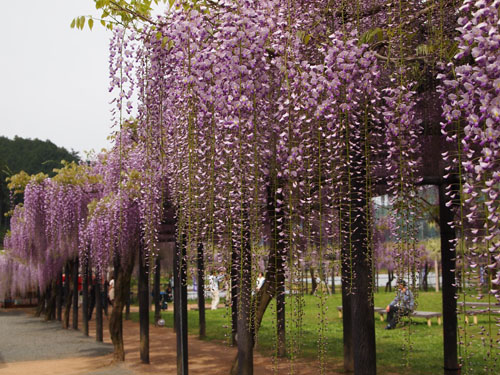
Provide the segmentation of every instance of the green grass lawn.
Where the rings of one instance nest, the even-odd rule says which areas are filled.
[[[378,374],[391,373],[425,375],[442,373],[443,363],[443,348],[442,327],[437,324],[436,318],[432,318],[432,326],[428,327],[425,318],[413,318],[410,323],[408,318],[394,330],[384,330],[386,323],[379,320],[377,313],[375,320]],[[287,297],[287,342],[289,353],[294,352],[299,357],[317,360],[320,343],[328,361],[342,361],[343,346],[342,335],[342,321],[339,317],[336,306],[341,305],[341,294],[324,297],[323,312],[320,306],[321,299],[315,296]],[[496,349],[489,350],[487,343],[488,332],[493,338],[493,342],[500,339],[493,317],[492,325],[488,326],[488,315],[479,315],[478,325],[466,325],[463,321],[463,316],[459,316],[460,332],[466,331],[466,346],[461,346],[461,353],[466,358],[462,374],[500,374],[500,364],[497,359],[500,353],[497,342]],[[229,343],[230,335],[230,312],[227,308],[214,311],[206,310],[207,330],[207,340],[214,340]],[[276,339],[274,319],[275,307],[272,303],[267,311],[261,328],[259,332],[257,350],[265,355],[274,356]],[[428,311],[441,311],[441,293],[433,292],[419,292],[417,310]],[[198,334],[198,311],[188,311],[188,329],[191,334]],[[382,293],[375,294],[375,306],[384,307],[392,300],[394,293]],[[167,327],[173,327],[173,312],[162,312]],[[133,313],[130,318],[138,321],[138,313]],[[489,363],[488,368],[484,368],[484,363]]]

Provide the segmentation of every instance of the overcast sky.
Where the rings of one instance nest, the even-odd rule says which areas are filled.
[[[12,138],[16,135],[26,138],[49,140],[57,145],[80,152],[93,149],[97,151],[104,147],[109,147],[109,143],[106,139],[111,132],[110,108],[109,102],[112,96],[108,92],[108,41],[111,33],[96,23],[92,32],[87,28],[83,31],[69,28],[71,21],[75,16],[96,14],[93,0],[27,0],[9,1],[1,0],[3,18],[0,25],[0,135]]]

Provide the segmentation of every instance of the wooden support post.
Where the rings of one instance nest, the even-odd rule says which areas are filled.
[[[206,329],[205,306],[205,292],[204,259],[204,255],[203,244],[199,243],[197,251],[197,263],[198,273],[197,277],[198,291],[197,290],[198,296],[199,324],[199,334],[200,340],[206,336]]]
[[[455,229],[448,223],[452,223],[454,219],[454,214],[450,205],[450,198],[446,195],[445,184],[439,184],[439,207],[440,223],[442,279],[443,329],[444,369],[444,375],[460,375],[460,370],[458,360],[457,335],[457,303],[455,298],[457,291],[455,278],[456,260],[456,255],[454,243],[456,236]]]
[[[177,311],[175,315],[176,319],[177,354],[177,375],[188,375],[188,342],[187,331],[188,327],[187,314],[187,270],[185,237],[183,237],[181,245],[176,240],[175,255],[175,269],[176,273],[174,274],[175,280],[175,287],[174,291],[175,295],[174,307]]]
[[[150,361],[149,356],[149,291],[148,268],[145,257],[145,250],[142,244],[139,248],[139,264],[138,287],[139,313],[140,327],[140,358],[142,363],[149,364]]]

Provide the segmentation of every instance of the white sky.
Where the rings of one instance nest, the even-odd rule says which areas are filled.
[[[110,147],[106,138],[111,133],[110,102],[112,96],[108,92],[108,41],[111,34],[96,22],[92,31],[86,27],[83,31],[69,28],[73,17],[83,15],[96,14],[93,0],[18,0],[14,1],[0,0],[3,17],[0,23],[0,135],[12,138],[16,135],[26,138],[49,140],[57,145],[80,152],[80,157],[84,156],[83,151],[93,149],[97,151],[104,147]]]

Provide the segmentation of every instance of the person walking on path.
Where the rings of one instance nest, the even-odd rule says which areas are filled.
[[[412,292],[408,289],[405,281],[401,279],[397,281],[398,288],[396,296],[390,304],[386,307],[387,315],[387,325],[384,329],[394,329],[398,322],[400,317],[409,315],[413,311],[414,307],[414,298]]]
[[[220,298],[219,295],[219,279],[215,271],[212,271],[211,275],[209,277],[209,290],[211,291],[212,297],[211,308],[212,310],[216,310],[219,303]]]

